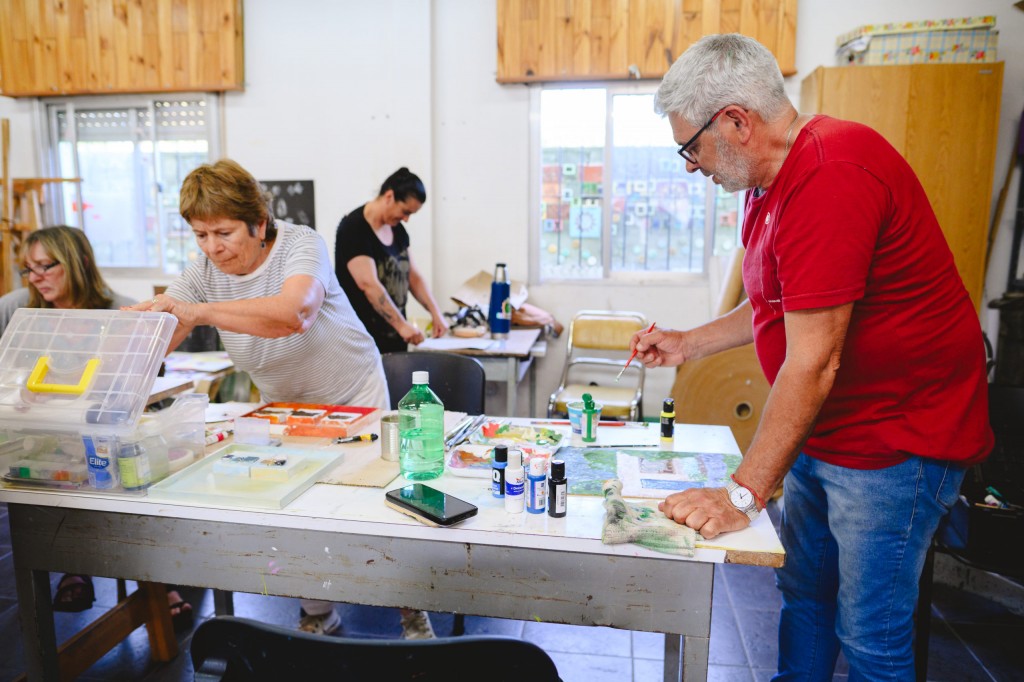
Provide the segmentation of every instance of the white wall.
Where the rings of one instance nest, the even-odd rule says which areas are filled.
[[[475,0],[378,0],[374,2],[315,0],[249,0],[245,6],[246,90],[224,95],[225,151],[259,177],[270,179],[311,179],[315,181],[317,226],[333,253],[335,227],[343,214],[372,197],[383,178],[403,164],[425,178],[428,203],[409,223],[417,265],[427,272],[442,308],[451,309],[447,299],[459,283],[480,269],[491,270],[495,261],[506,261],[514,278],[529,273],[529,87],[496,84],[496,2]],[[1010,147],[1024,102],[1024,14],[1008,0],[872,0],[841,4],[828,0],[799,0],[796,55],[798,73],[786,82],[793,100],[799,101],[799,82],[817,66],[833,64],[834,36],[864,23],[995,14],[1001,31],[999,56],[1006,64],[994,201],[1011,156]],[[635,285],[532,286],[530,301],[553,312],[564,324],[581,308],[637,309],[663,326],[688,327],[706,320],[717,293],[717,284],[668,286],[650,283]],[[30,102],[0,98],[0,116],[12,118],[15,142],[11,165],[16,176],[36,175]],[[987,298],[998,297],[1004,288],[1016,185],[1014,181],[994,251]],[[563,340],[550,342],[548,356],[539,362],[537,401],[543,406],[561,368]],[[674,372],[664,369],[649,373],[646,414],[654,414],[671,387]],[[109,278],[113,286],[127,295],[146,297],[153,282]]]

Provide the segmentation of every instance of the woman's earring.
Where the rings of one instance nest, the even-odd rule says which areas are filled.
[[[265,240],[261,240],[261,249],[264,249],[266,246],[266,242]]]

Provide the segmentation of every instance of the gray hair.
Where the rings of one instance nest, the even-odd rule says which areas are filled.
[[[752,38],[734,33],[705,36],[692,45],[677,59],[663,79],[655,98],[655,111],[660,114],[675,113],[693,126],[701,125],[716,112],[732,103],[756,112],[766,121],[772,121],[782,114],[791,103],[785,93],[782,75],[775,58],[765,47]]]

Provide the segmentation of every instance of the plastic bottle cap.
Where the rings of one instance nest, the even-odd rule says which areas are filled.
[[[670,398],[666,398],[663,403],[663,411],[669,413],[674,412],[674,399]]]
[[[543,476],[546,472],[546,463],[543,457],[533,457],[530,462],[530,476]]]
[[[565,477],[565,462],[562,460],[553,460],[551,463],[551,477],[555,479],[560,479]]]
[[[412,384],[429,384],[429,371],[414,371],[412,374]]]
[[[508,458],[508,450],[507,446],[503,445],[497,445],[494,449],[494,460],[497,462],[507,462]]]
[[[522,467],[522,455],[521,451],[517,450],[512,450],[508,455],[508,468],[514,470]]]

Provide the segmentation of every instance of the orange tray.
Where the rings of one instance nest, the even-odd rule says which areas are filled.
[[[379,409],[368,407],[312,404],[280,402],[266,404],[243,416],[267,419],[273,423],[286,425],[285,433],[292,436],[343,437],[354,435],[378,417]]]

